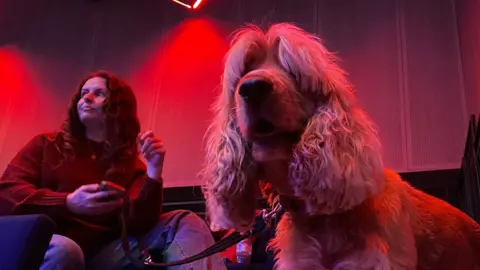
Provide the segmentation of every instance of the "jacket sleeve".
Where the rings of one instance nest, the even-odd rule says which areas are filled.
[[[37,135],[28,142],[16,155],[9,163],[0,179],[0,215],[42,214],[47,215],[55,221],[65,216],[68,211],[66,205],[66,198],[69,193],[61,192],[57,192],[42,187],[41,171],[43,158],[43,153],[46,139],[44,135]]]
[[[143,162],[138,159],[136,165],[135,179],[132,185],[128,191],[128,201],[129,199],[128,207],[127,226],[131,232],[137,232],[142,233],[152,228],[158,221],[162,210],[163,196],[163,180],[157,180],[149,178],[146,173],[146,168]]]

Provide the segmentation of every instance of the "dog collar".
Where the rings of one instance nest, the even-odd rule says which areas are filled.
[[[278,202],[285,211],[290,212],[298,212],[301,208],[301,204],[299,200],[297,198],[285,196],[286,195],[279,195],[278,200]]]

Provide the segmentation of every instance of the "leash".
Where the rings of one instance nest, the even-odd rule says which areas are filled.
[[[236,231],[232,233],[228,236],[202,251],[194,255],[181,260],[163,263],[155,262],[151,253],[148,248],[144,248],[142,243],[137,240],[138,245],[141,251],[140,259],[135,259],[132,254],[129,244],[124,213],[120,216],[122,231],[122,246],[127,257],[137,268],[144,268],[145,266],[154,267],[165,267],[182,265],[189,263],[211,256],[224,250],[236,244],[245,239],[261,232],[267,227],[271,227],[272,220],[273,220],[282,212],[283,208],[280,204],[278,199],[276,198],[273,204],[274,208],[270,211],[263,209],[260,214],[255,217],[255,223],[252,229],[246,232],[241,233]]]

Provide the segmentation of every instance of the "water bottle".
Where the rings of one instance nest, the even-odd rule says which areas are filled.
[[[237,263],[244,264],[250,264],[252,252],[252,242],[250,238],[246,238],[237,244],[236,251],[236,255]]]

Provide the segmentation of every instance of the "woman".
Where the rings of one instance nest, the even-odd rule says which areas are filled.
[[[67,118],[59,132],[36,135],[10,162],[0,180],[0,215],[46,214],[57,223],[57,231],[52,239],[41,269],[119,269],[133,266],[122,248],[120,221],[118,217],[122,213],[132,255],[136,258],[140,255],[137,239],[142,239],[145,246],[155,249],[162,248],[166,229],[173,228],[167,236],[174,238],[162,255],[164,261],[178,260],[195,254],[214,243],[213,238],[203,220],[191,212],[179,211],[161,214],[163,185],[162,170],[165,151],[162,142],[151,131],[140,133],[136,99],[132,89],[118,77],[106,71],[98,71],[88,76],[80,84],[69,106]],[[225,269],[219,257],[214,256],[186,265],[180,266],[175,269]],[[98,183],[105,180],[111,183],[105,188]],[[146,162],[147,166],[138,158],[139,154]]]

